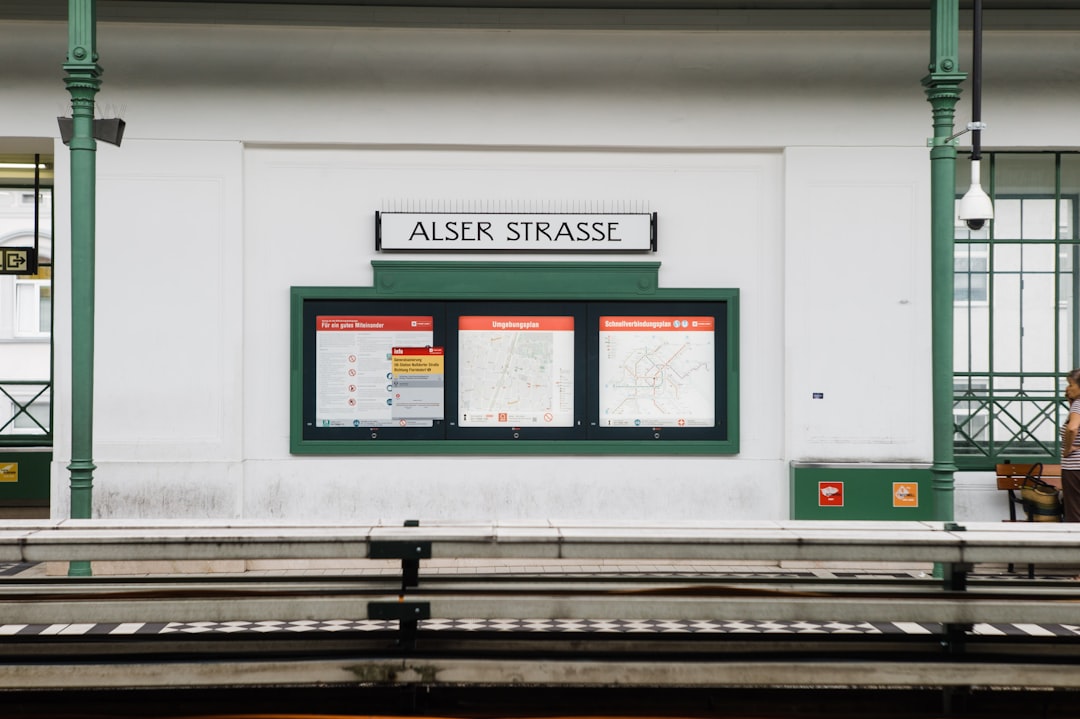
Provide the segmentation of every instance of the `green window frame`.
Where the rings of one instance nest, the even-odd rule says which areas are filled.
[[[299,455],[409,454],[698,454],[734,455],[739,452],[739,406],[738,289],[660,288],[658,283],[659,262],[495,262],[373,261],[374,283],[369,287],[292,287],[291,296],[290,452]],[[640,438],[565,438],[532,440],[431,438],[385,440],[372,431],[370,439],[313,439],[304,433],[305,372],[313,372],[305,346],[304,313],[306,302],[320,301],[489,302],[601,303],[634,302],[674,306],[709,302],[722,303],[726,313],[723,329],[727,364],[715,381],[724,384],[723,405],[715,410],[727,420],[723,439],[679,439],[677,430],[657,434],[658,441],[646,441]],[[596,388],[586,387],[576,391],[588,392]]]
[[[955,239],[954,306],[954,391],[953,404],[955,461],[959,469],[986,470],[1005,460],[1057,462],[1060,455],[1060,427],[1066,416],[1063,375],[1080,364],[1080,152],[983,152],[983,182],[995,205],[995,219],[979,231],[970,231],[958,220]],[[967,163],[960,159],[957,176],[957,199],[968,189]]]

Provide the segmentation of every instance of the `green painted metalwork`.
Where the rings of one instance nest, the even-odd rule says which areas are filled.
[[[4,397],[13,404],[14,412],[8,420],[0,425],[0,434],[16,425],[17,420],[21,417],[28,418],[39,432],[27,433],[5,434],[0,435],[0,446],[52,446],[51,419],[51,393],[52,385],[51,381],[18,380],[0,380],[0,396]],[[42,399],[50,401],[50,415],[43,420],[30,411],[32,405]],[[20,400],[13,393],[13,388],[29,389],[33,393],[28,400]]]
[[[999,209],[999,220],[992,223],[986,236],[972,237],[960,232],[956,239],[959,257],[972,256],[974,247],[983,246],[988,259],[984,270],[987,298],[983,308],[986,338],[984,343],[976,330],[975,297],[957,297],[957,315],[966,318],[967,334],[957,338],[968,346],[967,352],[957,356],[954,374],[954,443],[957,463],[960,468],[990,470],[999,462],[1056,462],[1061,449],[1058,428],[1065,418],[1062,375],[1080,364],[1080,190],[1080,152],[990,152],[989,191]],[[1045,231],[1042,219],[1021,221],[1026,203],[1053,206],[1053,236],[1029,236],[1023,227],[1029,225]],[[1031,287],[1049,277],[1053,283],[1052,300],[1041,305],[1024,299]],[[956,270],[957,287],[972,286],[970,277],[978,272],[968,265]],[[1040,253],[1053,252],[1053,266],[1025,261],[1026,253]],[[999,318],[1015,314],[1019,321],[1016,327],[1005,327]],[[1051,327],[1052,339],[1043,345],[1044,332],[1033,329]],[[1002,357],[1001,347],[1015,348],[1015,357]],[[1005,219],[1008,206],[1021,216]],[[1031,193],[1021,191],[1026,184],[1034,187]],[[1063,178],[1066,162],[1071,180]],[[1009,189],[999,193],[999,185]]]
[[[954,259],[953,252],[956,161],[956,149],[953,143],[955,108],[961,93],[960,84],[967,76],[959,71],[958,55],[959,37],[959,0],[932,0],[930,73],[922,81],[932,112],[934,134],[930,143],[931,181],[931,274],[932,332],[933,449],[932,481],[935,519],[941,521],[953,520],[954,460],[952,408],[953,404],[953,283]]]
[[[739,318],[738,289],[658,288],[659,262],[495,262],[373,261],[374,281],[373,287],[294,287],[291,291],[291,374],[290,451],[295,454],[346,455],[367,454],[523,454],[546,455],[620,454],[736,454],[739,450]],[[690,301],[721,300],[728,304],[727,334],[728,362],[727,383],[728,439],[724,441],[690,440],[650,444],[621,440],[532,441],[527,446],[499,440],[404,440],[385,442],[301,441],[303,390],[302,313],[304,300],[309,299],[427,299],[452,300],[499,299],[511,300],[536,299],[555,301],[629,300]]]
[[[928,468],[908,467],[828,466],[800,465],[792,463],[789,474],[790,519],[803,520],[896,520],[925,521],[934,519],[934,509],[931,473]],[[843,502],[839,504],[826,504],[819,500],[821,482],[843,483]],[[898,484],[905,485],[904,500],[895,499]]]
[[[67,59],[63,67],[67,75],[65,82],[71,97],[73,132],[70,142],[71,193],[72,393],[71,401],[72,423],[70,477],[70,517],[90,519],[92,511],[93,463],[93,384],[96,145],[93,132],[95,98],[101,84],[96,43],[96,0],[68,0],[69,46]],[[90,574],[89,562],[72,563],[69,574],[81,576]]]
[[[49,501],[51,468],[53,453],[49,447],[29,448],[25,446],[17,449],[0,447],[0,477],[16,476],[18,481],[0,481],[0,500],[7,506],[47,506]]]
[[[411,298],[464,299],[507,298],[524,299],[549,298],[628,299],[654,296],[658,287],[659,262],[612,263],[608,262],[504,262],[372,261],[375,278],[375,290],[382,296],[407,296]]]

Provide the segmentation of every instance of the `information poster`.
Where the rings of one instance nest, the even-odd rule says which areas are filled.
[[[715,318],[706,316],[600,316],[599,321],[599,423],[605,427],[712,427],[715,421]]]
[[[442,347],[394,347],[392,351],[393,398],[392,418],[399,421],[399,426],[411,419],[442,420],[444,416],[444,353]]]
[[[568,427],[574,426],[574,318],[570,316],[461,316],[458,323],[459,365],[458,422],[461,427],[525,426]]]
[[[432,419],[403,418],[395,416],[392,353],[394,347],[427,347],[433,344],[433,316],[316,316],[315,334],[316,357],[315,425],[322,427],[339,427],[432,426]]]

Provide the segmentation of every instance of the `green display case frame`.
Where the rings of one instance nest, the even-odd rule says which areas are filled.
[[[639,454],[644,455],[733,455],[739,452],[739,293],[737,289],[659,288],[659,262],[589,262],[377,261],[372,261],[375,282],[369,287],[291,287],[290,418],[290,453],[300,455],[371,455],[375,454],[456,455],[464,454],[553,455]],[[303,307],[307,300],[533,300],[556,301],[638,300],[645,301],[722,301],[727,310],[726,324],[727,372],[717,380],[726,382],[727,437],[722,440],[690,440],[666,439],[654,443],[622,439],[533,440],[527,443],[502,440],[455,439],[341,440],[315,440],[303,438],[304,360]]]

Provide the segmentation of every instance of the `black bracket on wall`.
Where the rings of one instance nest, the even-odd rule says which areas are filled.
[[[372,541],[369,550],[369,558],[374,559],[400,559],[402,564],[402,591],[408,588],[418,586],[419,559],[430,559],[432,555],[431,542],[383,541]]]
[[[367,615],[370,619],[399,621],[399,635],[398,646],[407,649],[415,649],[418,622],[423,619],[429,619],[431,615],[429,602],[407,602],[403,600],[398,602],[369,602]]]

